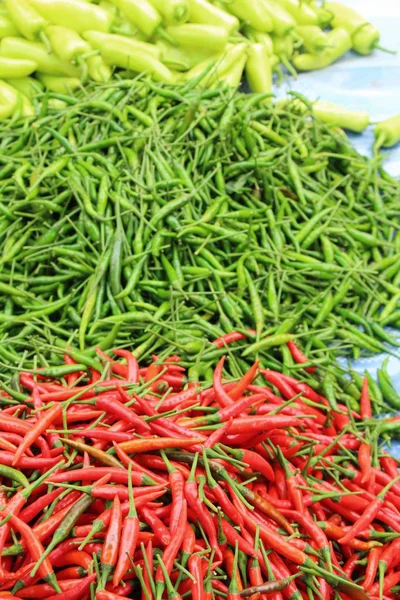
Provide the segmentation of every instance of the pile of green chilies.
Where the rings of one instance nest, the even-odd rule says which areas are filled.
[[[177,88],[140,79],[95,86],[80,99],[52,94],[44,97],[41,117],[8,123],[0,129],[1,194],[0,207],[0,301],[5,308],[0,318],[0,359],[3,363],[32,365],[30,351],[44,361],[51,351],[69,344],[85,349],[136,344],[136,355],[145,356],[165,346],[212,361],[219,350],[210,342],[225,332],[244,331],[250,340],[242,356],[260,356],[274,347],[294,338],[314,363],[326,360],[327,348],[342,353],[379,352],[394,341],[382,326],[400,324],[400,236],[397,231],[399,183],[382,170],[379,156],[371,160],[357,154],[341,131],[309,117],[309,108],[298,115],[298,97],[294,104],[273,105],[262,95],[249,96],[226,89],[200,91],[196,80]],[[68,107],[58,112],[46,107],[46,99],[62,99]],[[282,362],[282,353],[279,349],[271,368]],[[290,365],[290,357],[283,355],[283,362]]]

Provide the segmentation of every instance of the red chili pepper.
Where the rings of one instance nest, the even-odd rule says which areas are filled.
[[[104,360],[111,365],[111,371],[116,374],[125,379],[127,378],[128,372],[128,367],[118,362],[113,360],[111,357],[98,347],[96,347],[96,353]]]
[[[225,355],[220,360],[217,366],[214,371],[213,380],[213,386],[216,400],[219,405],[223,407],[227,407],[233,404],[233,400],[225,390],[222,384],[222,373],[225,360]]]
[[[225,563],[229,574],[231,579],[227,595],[227,600],[241,600],[240,592],[243,590],[243,585],[240,576],[238,566],[238,547],[236,544],[235,548],[235,552],[233,556],[231,551],[227,549],[225,552]]]
[[[166,465],[162,458],[158,456],[149,454],[142,454],[136,457],[137,464],[144,465],[149,468],[163,471],[167,471]],[[182,464],[178,462],[173,462],[174,467],[179,470],[185,479],[189,476],[190,471],[187,467]]]
[[[372,412],[371,401],[369,395],[369,389],[368,378],[365,376],[363,380],[360,402],[360,412],[362,420],[372,418]]]
[[[400,571],[396,571],[398,572],[393,572],[386,576],[383,581],[382,591],[387,594],[389,594],[390,590],[400,583]],[[369,590],[369,594],[370,598],[377,597],[380,593],[380,588],[379,583],[375,583]],[[392,596],[388,595],[389,599]]]
[[[45,551],[40,541],[31,528],[15,515],[6,515],[4,510],[0,514],[2,517],[9,516],[11,525],[21,534],[25,544],[29,549],[29,553],[34,561],[39,561]],[[61,591],[54,573],[53,567],[49,559],[45,558],[41,563],[39,570],[40,576],[51,585],[54,590],[61,592]]]
[[[284,596],[288,598],[294,598],[298,597],[299,591],[297,587],[296,582],[290,579],[292,574],[289,570],[286,565],[277,552],[272,552],[270,558],[271,562],[271,566],[274,573],[278,580],[283,581],[287,584],[283,591]],[[320,583],[320,587],[321,593],[323,590],[322,585]],[[329,599],[330,594],[326,597]]]
[[[72,471],[65,471],[53,475],[47,480],[52,483],[62,483],[70,481],[94,481],[107,475],[109,475],[109,480],[121,484],[128,484],[129,478],[128,473],[124,468],[108,467],[92,467],[84,469],[76,469]],[[142,472],[132,469],[131,474],[131,478],[132,484],[136,486],[147,485],[153,485],[157,482],[149,477],[149,476]],[[116,443],[114,447],[118,446]]]
[[[142,592],[142,600],[149,600],[147,599],[153,600],[153,595],[150,578],[153,578],[154,564],[153,551],[153,547],[151,539],[146,546],[145,553],[147,561],[148,569],[145,567],[143,576],[145,587],[147,594],[143,588]]]
[[[126,596],[122,596],[118,594],[113,593],[109,591],[104,590],[100,590],[96,592],[96,600],[128,600],[130,599]]]
[[[119,547],[121,532],[122,519],[120,501],[118,495],[114,495],[113,504],[108,530],[104,541],[101,558],[102,580],[102,587],[104,588],[108,578],[116,564],[119,552]]]
[[[243,522],[242,516],[236,508],[231,502],[229,498],[225,492],[222,488],[214,478],[211,472],[208,459],[205,450],[203,450],[203,460],[206,471],[207,479],[209,488],[211,492],[215,497],[225,514],[235,525],[241,525]]]
[[[30,431],[26,433],[23,440],[19,446],[12,462],[12,466],[18,464],[23,454],[37,439],[40,435],[46,431],[53,422],[62,415],[62,409],[61,405],[57,404],[41,415],[41,417]]]
[[[185,438],[198,439],[199,434],[190,430],[190,429],[180,426],[168,419],[160,416],[150,404],[135,394],[134,397],[137,401],[141,409],[145,415],[153,417],[153,416],[157,416],[157,420],[151,421],[150,426],[155,434],[165,437],[165,435],[171,436],[176,435]],[[206,438],[202,437],[202,442],[205,442]]]
[[[231,434],[240,434],[244,433],[253,434],[263,431],[266,432],[275,429],[291,427],[295,427],[300,424],[299,419],[305,415],[298,415],[297,417],[287,416],[275,415],[273,416],[252,416],[250,420],[248,417],[233,419],[229,432]]]
[[[189,507],[195,512],[200,523],[208,537],[211,547],[216,549],[216,557],[222,557],[218,547],[215,525],[210,515],[199,498],[197,484],[195,480],[195,474],[199,455],[196,454],[189,477],[185,483],[184,490],[185,498]]]
[[[89,576],[76,583],[75,586],[65,591],[63,591],[59,594],[50,596],[47,600],[77,600],[84,596],[85,593],[89,588],[91,584],[96,578],[96,573]]]
[[[250,503],[265,515],[273,521],[278,524],[291,535],[294,533],[293,529],[288,521],[285,517],[267,498],[260,496],[255,492],[251,490],[244,486],[241,486],[240,489],[241,492]]]
[[[194,579],[191,582],[191,586],[192,600],[204,600],[204,585],[203,581],[202,558],[196,554],[192,554],[189,559],[188,563],[190,572]]]
[[[138,383],[139,379],[139,366],[136,358],[130,351],[123,349],[114,349],[113,352],[115,354],[126,359],[127,363],[127,374],[125,378],[128,381],[134,383]]]
[[[52,564],[56,567],[60,567],[68,565],[76,565],[81,567],[85,569],[89,569],[91,565],[92,561],[92,557],[86,552],[81,550],[76,549],[72,549],[64,553],[56,559],[50,557]]]
[[[183,504],[185,501],[184,486],[185,480],[181,473],[168,459],[164,452],[162,452],[162,457],[168,471],[169,477],[169,481],[172,497],[172,502],[169,523],[169,528],[172,536],[174,535],[180,521],[180,515]]]
[[[277,552],[293,562],[297,565],[302,565],[307,563],[309,559],[306,554],[290,545],[290,543],[286,542],[285,538],[267,527],[263,524],[260,525],[240,502],[238,499],[233,501],[242,514],[245,524],[250,531],[254,533],[257,531],[257,527],[259,527],[261,539],[271,548],[275,549]]]
[[[399,475],[398,465],[395,459],[388,455],[383,455],[379,460],[386,473],[393,478],[395,478]]]
[[[90,495],[94,498],[99,498],[107,500],[113,500],[115,496],[118,496],[121,501],[129,500],[129,491],[124,485],[104,485],[95,483],[93,486],[87,486],[77,487],[78,490]],[[145,498],[147,503],[157,499],[165,493],[165,488],[161,484],[156,486],[138,488],[134,488],[135,501],[139,502]],[[143,506],[145,503],[141,502]]]
[[[383,550],[379,557],[378,567],[379,571],[379,578],[380,588],[383,588],[383,584],[385,572],[391,568],[397,563],[399,563],[400,543],[400,538],[398,538],[393,541]],[[368,591],[371,592],[371,587]]]
[[[234,547],[237,543],[239,549],[247,555],[254,557],[255,553],[253,548],[237,531],[226,519],[222,518],[221,523],[223,532],[226,537],[229,544]],[[214,516],[214,521],[216,518]]]
[[[281,466],[285,469],[286,483],[289,497],[292,503],[295,510],[304,515],[305,510],[302,490],[299,487],[299,482],[296,475],[294,467],[285,459],[281,450],[277,447],[277,456]]]
[[[298,364],[304,364],[310,362],[309,360],[293,341],[288,341],[287,345],[294,361]],[[310,373],[314,373],[316,371],[316,367],[312,366],[314,367],[306,367],[305,370]]]
[[[33,502],[27,507],[22,510],[19,514],[19,518],[26,523],[28,523],[36,517],[42,510],[48,506],[65,491],[61,488],[52,491],[40,497],[34,502]]]
[[[246,335],[242,333],[234,331],[226,334],[216,339],[211,343],[215,344],[218,348],[221,348],[234,342],[246,339]],[[249,334],[250,333],[254,335],[257,333],[253,330],[249,330]]]
[[[358,452],[358,460],[360,467],[362,475],[361,483],[366,483],[370,480],[372,476],[371,463],[371,449],[370,444],[366,443],[361,443]]]
[[[198,402],[198,396],[200,392],[199,388],[193,387],[185,390],[176,394],[168,395],[165,400],[161,403],[158,409],[161,413],[167,412],[174,409],[179,407],[181,409],[190,407]]]
[[[196,444],[200,444],[203,440],[203,437],[189,438],[181,438],[159,437],[157,438],[146,438],[134,439],[130,441],[121,443],[120,446],[125,452],[136,453],[144,453],[167,448],[189,448]]]
[[[282,376],[282,374],[275,371],[261,369],[260,372],[271,384],[275,386],[285,399],[291,399],[295,397],[296,393],[290,385],[285,380]]]
[[[233,419],[231,418],[226,422],[218,429],[211,434],[203,445],[206,448],[212,448],[223,439],[230,429]]]
[[[96,406],[103,411],[107,413],[111,413],[119,419],[125,420],[127,422],[132,424],[137,430],[141,434],[150,432],[150,427],[131,409],[115,398],[111,397],[107,393],[103,393],[96,398]],[[117,387],[118,391],[121,389],[118,385]]]
[[[344,535],[346,533],[344,529],[335,523],[329,520],[327,521],[317,523],[323,530],[329,538],[336,541],[341,539]],[[348,542],[349,547],[355,550],[363,551],[367,551],[376,546],[376,542],[367,542],[354,538]]]
[[[363,587],[365,591],[369,591],[373,584],[378,570],[378,566],[380,558],[382,554],[382,547],[373,547],[368,554],[368,561],[365,573],[365,577],[362,583],[362,587]]]
[[[54,591],[49,584],[40,584],[38,585],[33,585],[22,588],[18,590],[18,597],[28,600],[44,598],[54,597],[59,597],[62,595],[54,596],[52,591]],[[63,593],[74,589],[77,585],[83,581],[82,579],[72,579],[68,581],[60,581],[60,587]],[[75,600],[75,596],[73,598],[67,600]],[[87,590],[89,586],[85,586]],[[92,581],[95,579],[93,577]]]
[[[384,502],[386,492],[400,479],[400,474],[398,478],[391,482],[381,491],[373,502],[365,509],[363,513],[346,534],[338,541],[342,544],[346,544],[357,536],[361,532],[365,529],[368,528],[371,523],[380,510]]]
[[[155,540],[164,547],[165,547],[170,543],[171,539],[171,535],[167,528],[161,520],[156,516],[152,510],[146,507],[142,507],[139,512],[145,522],[149,525],[153,532],[155,537]]]
[[[256,361],[252,366],[236,385],[227,393],[232,400],[237,401],[243,394],[256,376],[259,365],[259,361]]]
[[[24,421],[17,419],[16,417],[5,414],[5,411],[3,409],[0,425],[1,431],[9,432],[21,435],[23,437],[28,432],[32,430],[32,425]]]
[[[3,517],[7,517],[11,515],[17,517],[32,492],[41,485],[46,478],[53,471],[51,470],[40,477],[28,487],[15,493],[11,498],[7,504],[2,510]],[[0,526],[0,556],[2,552],[10,531],[10,523],[9,521]]]
[[[170,575],[173,565],[175,559],[181,546],[184,537],[187,518],[187,504],[185,499],[182,505],[182,509],[180,515],[178,524],[175,535],[172,537],[171,542],[163,552],[162,559],[168,575]],[[157,568],[155,580],[156,582],[156,598],[160,597],[160,594],[164,587],[164,578],[160,564]]]

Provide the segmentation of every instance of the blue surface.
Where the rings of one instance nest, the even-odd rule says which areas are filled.
[[[396,56],[375,50],[372,55],[366,57],[350,52],[334,65],[324,70],[310,73],[301,73],[297,80],[290,77],[278,88],[274,90],[278,97],[284,97],[290,89],[304,93],[308,98],[332,101],[351,109],[368,110],[372,123],[400,113],[400,0],[337,0],[360,12],[364,17],[376,25],[381,30],[381,44],[386,48],[397,51]],[[349,136],[356,147],[362,154],[370,155],[373,141],[372,126],[361,135],[353,134]],[[385,153],[385,167],[393,176],[400,176],[400,144]],[[386,356],[382,354],[353,363],[354,370],[361,373],[367,368],[374,378],[377,370]],[[387,369],[400,393],[400,360],[391,357]],[[393,444],[393,451],[400,459],[400,442]]]

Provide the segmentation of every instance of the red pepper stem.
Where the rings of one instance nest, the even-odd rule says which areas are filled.
[[[100,580],[98,589],[104,590],[108,580],[113,568],[110,564],[103,564],[102,567],[101,574],[101,578]]]
[[[388,564],[382,561],[379,561],[378,569],[379,581],[379,598],[383,598],[384,580],[386,569]]]
[[[132,477],[131,478],[132,468],[132,464],[128,464],[128,483],[129,505],[129,511],[127,516],[128,518],[137,517],[137,513],[135,505],[133,490]]]
[[[234,561],[233,563],[232,576],[228,590],[230,595],[231,594],[238,594],[240,590],[239,591],[237,583],[238,563],[238,543],[236,540],[235,545]]]
[[[25,499],[29,498],[30,494],[46,480],[53,472],[61,467],[64,463],[65,462],[61,461],[55,465],[48,470],[47,472],[42,475],[35,481],[27,487],[21,491],[19,492]]]
[[[294,477],[294,473],[290,470],[288,462],[285,458],[280,448],[276,447],[275,448],[274,447],[276,454],[279,463],[284,470],[285,472],[286,478]]]
[[[74,484],[60,483],[54,483],[53,485],[57,487],[61,487],[74,490],[91,495],[93,488],[93,486],[79,486]]]
[[[155,584],[152,570],[150,567],[148,555],[144,545],[142,541],[141,546],[141,550],[144,562],[144,566],[149,580],[153,595],[154,593],[155,595]],[[151,542],[149,542],[148,547],[149,548],[151,544]]]
[[[203,446],[202,451],[202,453],[204,465],[207,477],[208,482],[210,489],[215,488],[218,484],[212,475],[210,467],[207,456],[206,450]]]
[[[92,525],[92,528],[80,545],[78,546],[78,550],[80,551],[89,543],[92,538],[96,536],[96,534],[101,532],[104,528],[104,524],[99,520],[95,520]]]
[[[142,590],[145,596],[146,600],[152,600],[147,589],[143,576],[143,572],[141,567],[138,565],[134,565],[133,567],[136,575],[140,583],[141,587]]]
[[[172,584],[166,568],[164,564],[161,556],[159,556],[159,563],[163,573],[166,587],[167,588],[168,598],[171,600],[178,597],[178,595],[173,585]]]
[[[195,455],[192,465],[191,469],[187,482],[194,482],[195,480],[195,475],[197,467],[199,457],[199,453],[197,452]]]
[[[170,474],[177,471],[176,467],[173,466],[171,462],[168,458],[163,448],[160,451],[161,457],[162,457],[167,468],[167,472]]]

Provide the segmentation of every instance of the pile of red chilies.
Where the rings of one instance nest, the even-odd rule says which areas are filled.
[[[223,379],[224,357],[215,368],[213,383],[206,388],[187,380],[178,356],[160,360],[154,355],[152,364],[142,369],[128,350],[115,350],[115,359],[100,350],[89,368],[65,355],[65,365],[19,374],[20,391],[11,397],[2,392],[0,420],[0,551],[1,555],[0,598],[76,600],[170,599],[235,600],[246,597],[256,600],[392,599],[399,596],[400,572],[400,483],[397,462],[381,450],[361,416],[340,405],[334,413],[327,400],[299,380],[254,364],[240,380]],[[363,411],[370,414],[368,392],[364,390]]]

